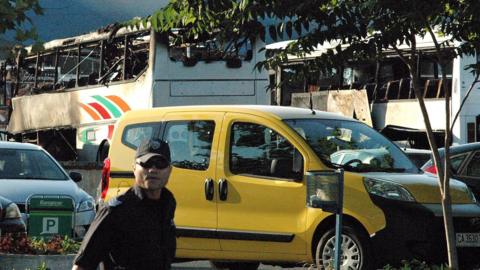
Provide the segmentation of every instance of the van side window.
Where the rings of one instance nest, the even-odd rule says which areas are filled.
[[[141,142],[148,139],[152,138],[158,131],[160,127],[160,123],[144,123],[131,125],[126,126],[122,135],[122,143],[127,146],[133,149],[137,149]]]
[[[304,167],[297,164],[303,164],[303,161],[298,162],[298,158],[294,156],[302,157],[295,149],[292,144],[279,134],[271,129],[261,125],[250,123],[243,123],[239,122],[232,125],[230,141],[230,171],[235,174],[246,174],[278,178],[299,179]]]
[[[173,121],[167,123],[164,132],[164,139],[170,146],[172,165],[179,168],[198,170],[206,170],[209,165],[210,155],[215,124],[214,121]]]

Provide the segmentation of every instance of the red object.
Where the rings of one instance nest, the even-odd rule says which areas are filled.
[[[88,103],[88,105],[89,105],[95,109],[102,117],[104,119],[111,119],[111,117],[110,115],[100,104],[96,103]]]
[[[423,170],[426,172],[428,172],[433,174],[437,174],[437,169],[435,165],[433,164]]]
[[[107,137],[108,139],[112,139],[114,129],[114,125],[109,125],[108,128],[108,133]]]
[[[102,200],[105,199],[108,189],[110,177],[110,159],[108,158],[107,157],[104,161],[104,165],[102,170],[101,179],[101,198]]]

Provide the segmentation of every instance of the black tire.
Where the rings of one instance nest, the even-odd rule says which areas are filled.
[[[259,263],[249,262],[228,262],[210,261],[211,267],[212,269],[219,270],[257,270],[259,266]]]
[[[105,140],[101,142],[97,151],[97,155],[96,158],[97,164],[104,166],[103,165],[104,160],[108,157],[108,155],[110,145],[108,141],[109,140]]]
[[[367,236],[364,233],[349,226],[343,226],[342,235],[342,243],[341,270],[365,270],[370,269],[371,261],[370,247]],[[315,255],[315,262],[318,269],[333,269],[334,250],[335,240],[335,229],[333,228],[323,233],[317,245]]]

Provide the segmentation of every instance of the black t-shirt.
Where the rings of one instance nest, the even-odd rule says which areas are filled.
[[[172,193],[168,189],[163,188],[160,200],[151,200],[146,198],[141,188],[134,186],[124,194],[112,200],[106,205],[100,209],[86,234],[74,263],[86,269],[97,269],[98,263],[103,262],[105,269],[118,269],[139,270],[143,269],[154,270],[170,269],[170,265],[175,255],[176,244],[174,214],[176,203]]]

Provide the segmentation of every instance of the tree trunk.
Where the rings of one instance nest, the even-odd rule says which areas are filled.
[[[450,125],[450,117],[451,113],[450,100],[451,94],[448,90],[445,83],[442,83],[442,87],[445,93],[445,110],[446,114],[445,129],[445,143],[444,166],[444,172],[443,179],[439,178],[442,182],[444,192],[442,198],[442,206],[447,244],[448,259],[450,268],[455,270],[459,269],[456,245],[451,203],[450,186],[450,153],[449,149],[452,136]],[[442,58],[439,59],[442,72],[442,82],[446,82],[447,78],[445,73],[446,69],[446,65]]]
[[[450,268],[454,270],[458,270],[458,260],[455,243],[451,203],[449,183],[449,173],[448,169],[442,169],[445,168],[450,168],[446,164],[450,165],[449,159],[445,157],[445,166],[443,166],[439,153],[437,145],[434,138],[430,121],[423,96],[423,94],[420,89],[417,75],[417,68],[415,63],[410,63],[409,67],[411,76],[413,81],[413,86],[424,120],[427,136],[432,153],[435,166],[437,167],[438,182],[441,195],[442,208],[444,219],[443,218],[446,237],[448,259]],[[449,114],[450,110],[447,110],[447,125],[449,125]],[[450,140],[450,136],[446,136],[446,139]],[[445,106],[449,106],[449,102]],[[446,131],[446,135],[450,133]],[[446,76],[443,73],[442,76]]]

